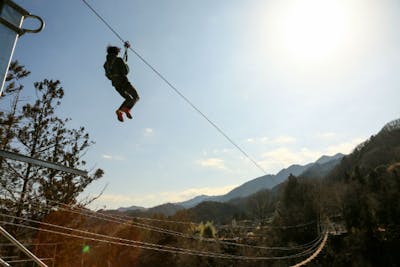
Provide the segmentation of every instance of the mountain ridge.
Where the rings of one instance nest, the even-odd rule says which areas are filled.
[[[332,169],[334,168],[345,155],[340,153],[338,153],[332,156],[323,155],[314,162],[303,165],[295,164],[281,170],[275,174],[268,174],[255,178],[244,183],[225,194],[211,196],[202,194],[185,201],[173,203],[164,203],[150,208],[146,208],[138,206],[122,207],[116,210],[120,212],[132,211],[137,212],[145,212],[150,214],[161,213],[168,216],[179,210],[184,209],[192,208],[205,201],[221,202],[227,202],[233,199],[246,197],[259,191],[266,189],[271,189],[275,186],[285,181],[290,174],[297,176],[303,175],[303,173],[313,177],[319,174],[319,176],[324,175]]]
[[[306,171],[314,166],[319,165],[323,165],[327,170],[323,171],[326,172],[332,168],[338,163],[340,159],[344,157],[344,154],[338,153],[332,156],[322,155],[318,160],[313,163],[309,163],[305,165],[293,164],[288,167],[281,170],[275,175],[271,174],[264,175],[248,181],[237,187],[232,190],[226,194],[217,196],[200,195],[186,201],[175,203],[186,208],[191,208],[204,201],[226,202],[232,199],[236,198],[245,197],[264,189],[270,189],[286,180],[289,175],[292,174],[296,176],[300,175]],[[327,164],[331,161],[331,165]]]

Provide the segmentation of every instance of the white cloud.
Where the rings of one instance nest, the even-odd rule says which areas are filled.
[[[272,142],[273,144],[277,144],[279,145],[295,143],[296,142],[296,138],[290,136],[282,135],[284,136],[279,136],[273,139]]]
[[[327,132],[323,133],[319,133],[315,136],[318,138],[323,139],[329,139],[327,140],[335,138],[337,135],[336,133],[332,132]]]
[[[150,128],[145,128],[143,131],[143,135],[147,137],[150,136],[152,136],[154,133],[154,129]]]
[[[109,160],[113,160],[122,161],[126,159],[123,156],[113,155],[104,154],[101,156],[105,159]]]
[[[234,151],[233,149],[224,148],[222,149],[215,149],[211,152],[214,154],[225,154],[230,153]]]
[[[217,158],[206,158],[208,159],[204,159],[197,161],[198,163],[199,164],[204,167],[211,168],[222,169],[226,169],[226,167],[223,159]]]
[[[260,140],[259,141],[263,144],[267,143],[269,139],[268,137],[262,137],[258,139]]]
[[[278,145],[291,144],[296,142],[296,138],[291,136],[286,135],[282,135],[274,138],[270,138],[265,136],[263,137],[257,137],[247,138],[246,141],[248,143],[262,145],[270,144],[271,145]]]
[[[261,166],[268,170],[272,172],[276,172],[293,164],[305,164],[316,161],[320,157],[323,155],[331,156],[338,153],[349,154],[358,144],[362,143],[366,139],[362,138],[355,138],[350,141],[327,146],[325,149],[317,150],[319,149],[314,150],[308,148],[294,149],[287,147],[282,147],[262,153],[261,158],[262,158],[259,162]]]
[[[112,204],[117,203],[128,203],[132,201],[132,197],[127,196],[127,195],[109,194],[102,194],[98,199],[98,201],[112,203]]]
[[[306,148],[301,149],[296,151],[286,147],[283,147],[266,152],[262,154],[262,159],[260,163],[265,169],[270,170],[274,172],[278,171],[283,168],[285,168],[293,164],[305,164],[317,160],[322,154],[318,151],[313,151]]]
[[[248,138],[245,140],[247,143],[258,144],[267,144],[269,140],[269,138],[267,137],[250,137],[252,138]]]
[[[348,154],[352,152],[356,146],[365,141],[367,139],[365,138],[356,138],[346,142],[341,143],[334,145],[328,146],[326,150],[326,153],[329,154],[334,154],[339,153]]]

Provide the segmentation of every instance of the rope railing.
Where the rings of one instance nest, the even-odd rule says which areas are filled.
[[[215,258],[223,259],[242,260],[282,260],[298,258],[306,256],[315,253],[316,248],[322,241],[322,236],[309,248],[301,252],[294,254],[283,256],[260,257],[242,256],[235,255],[192,250],[166,246],[150,243],[139,242],[137,241],[98,234],[66,227],[62,227],[57,225],[50,225],[53,227],[67,230],[74,233],[68,233],[60,231],[31,226],[23,224],[4,221],[0,221],[3,224],[16,226],[39,231],[75,238],[94,241],[111,244],[151,250],[162,252],[167,252],[177,254],[183,254]],[[76,232],[84,232],[84,235],[76,234]],[[23,220],[25,218],[19,218]]]
[[[239,247],[244,247],[253,249],[274,250],[300,250],[306,248],[312,241],[305,244],[298,245],[289,247],[278,247],[258,246],[245,244],[226,241],[215,239],[207,239],[167,229],[146,224],[135,222],[131,220],[126,220],[115,218],[112,216],[103,214],[99,216],[97,213],[80,207],[72,207],[64,204],[60,206],[63,206],[67,208],[58,207],[59,210],[83,216],[94,219],[97,219],[105,222],[109,222],[145,230],[152,231],[160,233],[193,240],[198,241],[207,242]],[[32,206],[39,206],[39,205],[31,203]],[[74,210],[74,208],[78,209],[78,211]]]

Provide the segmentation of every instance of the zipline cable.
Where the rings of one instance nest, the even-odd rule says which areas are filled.
[[[99,213],[103,216],[99,216],[96,212],[77,207],[74,207],[81,211],[76,211],[71,208],[75,208],[71,207],[65,204],[61,204],[67,207],[67,208],[58,207],[60,210],[91,218],[98,219],[103,221],[110,222],[137,228],[161,233],[175,236],[188,239],[205,241],[207,242],[216,243],[233,246],[241,247],[245,247],[254,249],[277,250],[299,250],[311,245],[318,237],[314,240],[304,244],[288,247],[270,247],[249,245],[240,243],[236,243],[227,241],[222,241],[211,239],[204,239],[199,237],[193,236],[180,232],[174,231],[167,229],[151,225],[135,222],[130,220],[120,219],[116,218],[112,216]],[[309,224],[303,224],[299,227],[301,227]],[[38,206],[38,205],[30,203],[34,206]]]
[[[151,246],[147,246],[132,244],[121,242],[107,240],[78,235],[52,230],[29,226],[28,225],[12,223],[13,222],[0,221],[0,223],[17,226],[29,229],[41,231],[60,235],[94,241],[106,243],[110,244],[127,246],[152,250],[163,252],[168,252],[178,254],[184,254],[196,256],[208,257],[224,259],[243,260],[280,260],[297,258],[305,256],[314,252],[316,246],[322,241],[322,237],[309,248],[299,253],[286,256],[264,257],[255,257],[241,256],[229,254],[207,253],[197,253],[185,251],[178,250],[168,250],[168,249],[153,247],[159,245],[151,243],[150,242]],[[72,231],[75,229],[71,229]]]
[[[58,203],[58,207],[47,204],[48,208],[35,203],[30,203],[30,205],[35,207],[42,208],[48,211],[56,211],[58,210],[90,218],[118,224],[127,226],[146,230],[174,236],[182,238],[190,239],[194,241],[200,241],[231,246],[240,247],[244,247],[253,249],[270,250],[283,250],[287,251],[294,250],[299,250],[304,249],[308,247],[313,243],[321,237],[316,237],[315,239],[304,244],[297,245],[288,247],[271,247],[251,245],[240,243],[210,239],[206,239],[192,235],[186,234],[182,232],[175,231],[164,228],[142,223],[140,223],[130,220],[114,217],[110,215],[94,212],[90,210],[85,209],[78,206],[69,206],[65,204],[55,201],[51,201],[49,202]],[[311,222],[290,226],[290,228],[303,227],[315,222],[316,221],[311,221]],[[67,208],[59,207],[61,206],[65,206]],[[286,229],[286,225],[284,229]]]
[[[189,221],[182,221],[163,219],[150,218],[146,217],[132,216],[122,215],[124,214],[105,213],[100,211],[93,211],[87,208],[84,208],[85,205],[81,204],[82,205],[72,203],[68,204],[63,203],[55,200],[46,200],[49,202],[54,203],[53,205],[45,204],[51,208],[45,208],[50,211],[52,207],[53,208],[59,208],[60,205],[68,209],[74,208],[83,212],[88,212],[108,218],[119,220],[129,223],[133,220],[140,220],[152,222],[152,221],[162,223],[167,223],[187,225],[197,226],[200,223]],[[256,227],[263,229],[283,229],[283,230],[295,228],[299,228],[314,224],[318,220],[312,220],[310,221],[293,225],[287,225],[277,226],[269,225],[249,227],[243,226],[233,226],[233,228],[253,229]],[[337,217],[342,215],[332,215],[327,218],[332,218]],[[36,207],[42,207],[41,205],[37,204]],[[151,226],[153,225],[146,224],[145,225]],[[85,215],[82,212],[81,215]]]
[[[125,242],[113,241],[105,239],[101,239],[88,236],[84,236],[80,235],[62,232],[53,230],[30,226],[23,224],[9,222],[0,220],[0,222],[7,225],[12,225],[35,230],[77,238],[101,242],[111,244],[133,247],[165,252],[184,254],[217,258],[237,260],[280,260],[298,258],[315,252],[315,247],[322,242],[322,237],[310,248],[296,254],[289,255],[285,256],[263,257],[256,257],[240,256],[229,254],[225,254],[208,252],[194,251],[190,251],[187,249],[176,248],[172,249],[172,250],[161,245],[150,243],[146,245],[137,244],[137,241],[131,240],[126,240]],[[109,239],[122,239],[118,238],[84,231],[86,235],[87,234],[97,236],[102,236]],[[82,231],[71,228],[63,227],[56,225],[52,225],[52,227],[60,228],[66,228],[70,231]],[[19,219],[27,220],[23,218]]]
[[[88,231],[76,229],[69,227],[53,224],[39,221],[11,215],[4,214],[0,214],[1,216],[13,219],[21,220],[26,222],[35,223],[40,224],[38,225],[53,227],[62,230],[72,231],[73,232],[78,233],[81,235],[91,235],[100,238],[104,238],[118,241],[119,242],[123,242],[136,244],[168,249],[175,250],[184,251],[202,254],[209,254],[216,255],[220,253],[216,253],[205,251],[199,251],[176,247],[164,245],[160,245],[146,242],[127,239],[101,234],[96,233]]]
[[[6,262],[8,263],[18,263],[33,262],[33,260],[31,259],[18,259],[16,260],[12,260]],[[53,258],[40,258],[41,261],[52,261],[55,259]]]
[[[185,101],[197,112],[206,120],[221,134],[235,147],[247,158],[259,169],[265,174],[267,173],[261,166],[230,137],[215,123],[210,119],[198,108],[179,90],[163,75],[156,69],[143,57],[136,51],[131,47],[128,48],[146,65],[156,74],[176,93]],[[81,1],[108,27],[116,36],[119,39],[124,43],[126,42],[118,32],[85,0]]]

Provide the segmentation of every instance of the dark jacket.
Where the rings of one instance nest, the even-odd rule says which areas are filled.
[[[111,80],[113,85],[116,86],[120,85],[122,83],[127,79],[126,76],[129,72],[129,68],[125,63],[122,58],[118,57],[117,56],[112,54],[107,54],[107,59],[103,66],[105,70],[105,74],[108,79]]]

